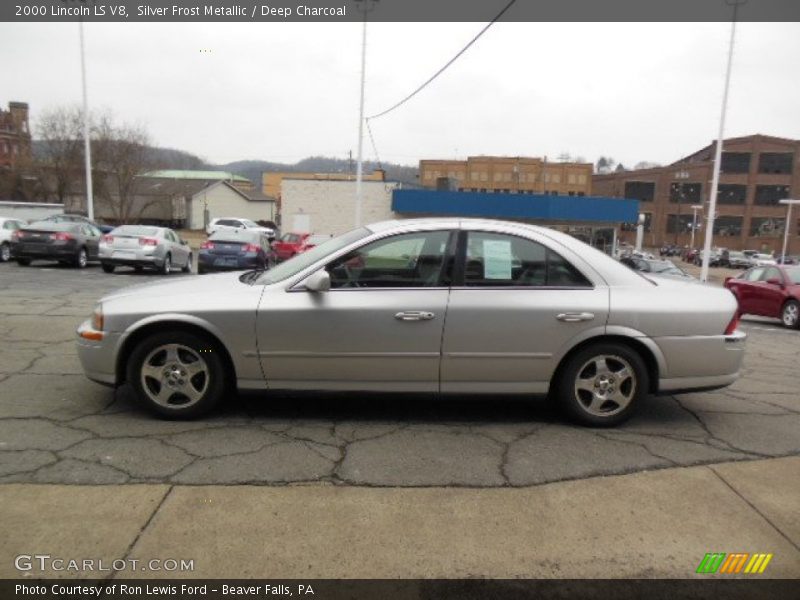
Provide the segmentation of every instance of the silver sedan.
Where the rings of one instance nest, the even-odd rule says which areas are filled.
[[[153,412],[169,418],[193,418],[209,410],[233,387],[255,390],[338,390],[551,395],[572,418],[586,425],[610,426],[629,418],[648,395],[724,387],[738,379],[746,336],[737,329],[737,301],[727,289],[669,280],[652,281],[572,237],[549,229],[517,223],[453,218],[383,222],[360,228],[326,242],[270,270],[223,274],[123,289],[101,299],[92,317],[78,328],[78,352],[87,377],[113,387],[129,381],[138,399]]]
[[[168,275],[174,266],[180,267],[184,272],[192,272],[192,253],[188,244],[169,228],[140,225],[123,225],[102,236],[99,246],[99,258],[104,272],[112,273],[117,266],[130,266],[138,271],[144,268],[154,269]]]

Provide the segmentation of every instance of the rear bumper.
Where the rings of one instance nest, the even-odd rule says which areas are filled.
[[[11,245],[11,254],[12,258],[43,259],[57,259],[62,260],[67,258],[71,259],[77,257],[77,248],[73,246],[54,246],[33,250],[29,248],[22,248],[17,245]]]
[[[205,271],[227,271],[253,269],[258,268],[262,266],[262,261],[256,256],[240,257],[236,257],[236,264],[214,264],[221,256],[202,254],[198,255],[198,269]]]
[[[654,342],[658,345],[664,356],[667,367],[666,371],[659,380],[658,393],[673,393],[714,389],[728,386],[739,378],[745,349],[746,333],[737,330],[733,334],[716,336],[687,336],[654,338]]]

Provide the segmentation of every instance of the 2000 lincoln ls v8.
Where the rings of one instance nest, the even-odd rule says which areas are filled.
[[[477,393],[550,394],[571,417],[586,425],[616,425],[630,416],[646,395],[723,387],[737,380],[742,360],[745,335],[738,330],[737,302],[729,290],[664,279],[648,279],[576,239],[549,229],[517,223],[452,218],[384,222],[356,229],[268,270],[207,276],[127,288],[104,297],[78,331],[79,358],[89,379],[116,386],[128,381],[143,404],[160,415],[173,418],[193,418],[211,409],[230,388]]]

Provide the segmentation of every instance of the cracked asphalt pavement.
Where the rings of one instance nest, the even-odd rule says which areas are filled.
[[[84,270],[45,265],[26,268],[4,262],[0,272],[0,483],[120,484],[129,483],[286,485],[316,482],[353,486],[514,487],[663,468],[800,455],[800,397],[796,367],[800,332],[783,329],[778,323],[760,318],[742,321],[749,336],[744,375],[736,384],[722,391],[649,398],[636,418],[613,430],[590,430],[571,425],[542,401],[484,396],[467,400],[400,395],[350,394],[229,394],[223,408],[203,420],[191,422],[161,422],[138,408],[126,387],[114,391],[84,378],[75,351],[75,329],[102,295],[119,287],[153,279],[154,275],[121,272],[106,276],[96,265]]]

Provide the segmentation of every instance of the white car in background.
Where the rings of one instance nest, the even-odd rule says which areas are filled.
[[[267,227],[263,227],[251,220],[243,218],[228,217],[226,218],[216,218],[211,220],[206,230],[207,234],[211,235],[216,231],[243,229],[251,231],[258,231],[272,240],[276,237],[274,229]]]
[[[20,219],[0,217],[0,262],[8,262],[10,259],[11,237],[14,232],[27,225],[27,222]]]
[[[777,261],[773,257],[772,255],[768,254],[757,253],[750,257],[751,265],[754,266],[769,266],[776,265]]]

